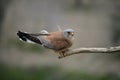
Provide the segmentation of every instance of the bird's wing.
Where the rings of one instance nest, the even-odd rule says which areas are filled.
[[[45,37],[45,41],[49,40],[49,43],[47,44],[45,44],[45,46],[54,50],[57,51],[65,49],[71,46],[70,42],[63,36],[62,32],[54,32],[52,33],[51,34],[51,35]]]
[[[38,33],[34,34],[36,33],[30,33],[29,35],[38,37],[36,36],[46,36],[50,35],[50,33],[46,33],[42,34],[43,33],[37,34]]]
[[[39,34],[37,33],[28,33],[32,36],[37,36],[35,37],[40,36],[47,36],[51,34],[46,30],[42,30]]]
[[[61,27],[58,25],[57,24],[58,31],[62,31]]]

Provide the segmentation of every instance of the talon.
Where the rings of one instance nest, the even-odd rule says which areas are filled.
[[[61,55],[57,58],[61,59],[59,58],[66,57],[65,54],[65,52],[63,51],[59,53]]]

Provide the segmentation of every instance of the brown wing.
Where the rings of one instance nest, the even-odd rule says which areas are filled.
[[[65,49],[71,46],[70,42],[63,36],[62,32],[52,32],[54,33],[50,33],[52,34],[46,37],[46,38],[50,40],[51,44],[54,46],[54,50],[60,50]]]

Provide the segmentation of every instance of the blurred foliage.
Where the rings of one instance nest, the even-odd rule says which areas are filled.
[[[7,48],[14,47],[18,48],[19,50],[33,52],[41,52],[45,51],[43,47],[41,45],[37,44],[33,44],[24,42],[25,41],[21,41],[18,39],[12,39],[8,40],[8,41],[6,45],[7,45]]]
[[[120,80],[120,77],[116,76],[118,75],[111,74],[102,76],[89,74],[85,73],[81,73],[77,71],[72,71],[74,72],[70,71],[66,71],[61,69],[62,68],[57,67],[53,67],[49,66],[50,67],[35,68],[36,67],[32,68],[23,69],[16,67],[18,68],[13,67],[15,68],[12,67],[0,66],[0,80]]]

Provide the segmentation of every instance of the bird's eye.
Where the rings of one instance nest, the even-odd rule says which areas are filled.
[[[70,32],[67,33],[70,34]]]
[[[68,32],[69,36],[74,36],[74,32]]]

